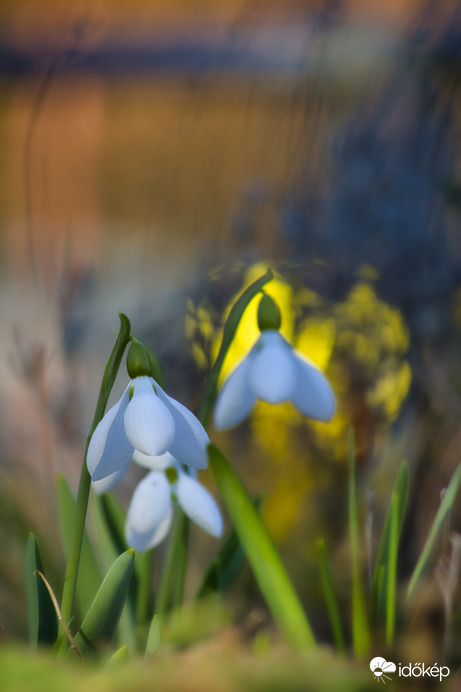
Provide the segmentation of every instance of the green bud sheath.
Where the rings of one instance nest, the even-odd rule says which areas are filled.
[[[152,377],[152,362],[148,351],[144,345],[136,339],[132,338],[131,344],[127,356],[126,363],[128,374],[131,379],[142,376],[147,376]]]
[[[176,468],[177,467],[172,466],[165,469],[165,474],[170,484],[173,485],[178,481],[178,472]]]
[[[257,318],[260,331],[269,330],[279,330],[281,325],[281,313],[275,301],[268,295],[264,294],[259,303]]]

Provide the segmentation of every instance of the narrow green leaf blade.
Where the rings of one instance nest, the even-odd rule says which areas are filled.
[[[121,555],[113,564],[106,575],[75,638],[78,648],[83,652],[96,649],[99,639],[109,640],[113,635],[119,621],[127,595],[134,564],[134,550],[130,549]]]
[[[390,514],[391,518],[390,525],[387,571],[386,614],[386,641],[389,646],[393,644],[395,628],[396,606],[397,568],[398,545],[399,539],[400,505],[400,498],[395,491],[392,496]]]
[[[103,576],[90,540],[86,530],[84,530],[81,551],[79,576],[76,587],[77,602],[81,613],[87,612],[101,583]],[[71,544],[76,511],[76,501],[71,489],[64,477],[60,476],[57,482],[58,506],[58,513],[61,536],[66,556],[68,556]]]
[[[152,655],[159,649],[160,643],[160,621],[159,617],[156,613],[152,619],[148,635],[146,646],[145,656],[148,657]]]
[[[203,577],[202,582],[196,594],[196,598],[200,598],[215,593],[219,593],[223,597],[230,591],[239,575],[245,563],[246,557],[235,530],[232,530],[206,570]],[[259,514],[262,501],[262,497],[258,497],[254,502],[254,505]]]
[[[118,649],[114,652],[107,662],[104,668],[107,670],[110,670],[114,668],[118,668],[119,666],[123,665],[129,661],[129,651],[127,646],[123,645]]]
[[[317,544],[317,553],[322,584],[328,613],[335,643],[338,651],[345,652],[345,641],[339,612],[339,608],[334,589],[332,576],[326,553],[325,543],[323,539],[318,539]]]
[[[348,435],[349,477],[348,485],[349,505],[349,532],[352,562],[352,623],[353,645],[356,655],[361,656],[369,651],[371,641],[367,610],[361,580],[360,569],[358,514],[356,491],[355,464],[355,449],[353,432],[350,428]]]
[[[38,542],[34,534],[30,533],[28,538],[26,556],[26,590],[30,646],[34,651],[39,642],[52,644],[57,638],[58,629],[56,612],[49,594],[42,580],[36,572],[38,570],[44,574],[44,571]]]
[[[407,589],[407,597],[411,596],[415,586],[427,565],[435,545],[445,522],[451,510],[461,482],[461,463],[453,475],[433,522],[427,539],[414,570]]]
[[[276,623],[289,642],[298,649],[305,650],[315,645],[315,639],[300,602],[269,536],[251,500],[240,479],[223,454],[215,446],[209,445],[210,468],[251,567]]]
[[[206,570],[199,588],[196,594],[196,598],[201,598],[210,594],[218,592],[223,596],[231,589],[241,571],[245,562],[245,554],[235,531],[232,531]]]
[[[392,495],[397,495],[397,507],[393,510],[393,506],[392,502],[390,503],[382,532],[374,569],[372,581],[372,609],[374,618],[379,622],[384,622],[387,610],[387,567],[389,563],[391,546],[390,548],[392,516],[392,511],[397,511],[397,538],[400,539],[405,512],[409,482],[409,469],[406,460],[403,460],[399,468],[394,485]]]
[[[94,512],[96,527],[101,537],[105,544],[105,550],[107,554],[118,555],[129,549],[125,536],[124,530],[126,515],[122,506],[115,496],[109,492],[99,495],[93,494],[92,501],[92,508]]]

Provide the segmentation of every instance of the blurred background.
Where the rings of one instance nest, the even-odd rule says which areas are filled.
[[[64,569],[56,519],[56,474],[64,474],[75,489],[103,369],[117,331],[119,309],[130,316],[134,333],[150,343],[163,365],[169,393],[197,412],[228,307],[245,286],[271,266],[277,274],[269,289],[281,305],[285,335],[325,370],[338,396],[338,412],[330,425],[306,422],[291,406],[258,406],[250,420],[234,431],[209,434],[232,459],[253,494],[264,496],[263,515],[321,638],[329,638],[315,560],[315,539],[324,536],[337,580],[340,598],[348,599],[346,429],[352,424],[357,444],[359,497],[365,514],[366,490],[374,487],[376,537],[381,528],[396,470],[403,457],[410,462],[411,490],[399,567],[403,581],[414,564],[446,485],[459,461],[461,438],[461,187],[460,148],[461,4],[456,0],[398,0],[369,3],[361,0],[193,0],[68,0],[3,0],[0,9],[0,200],[1,260],[0,427],[0,616],[6,637],[25,637],[24,550],[29,529],[38,535],[50,573],[58,586]],[[244,630],[263,626],[268,620],[250,573],[245,571],[231,600]],[[414,646],[436,646],[443,601],[436,584],[428,579],[427,604],[416,620]],[[217,547],[215,540],[192,532],[191,593]],[[227,373],[256,339],[252,310],[226,363]],[[143,472],[133,469],[117,492],[125,504]],[[127,382],[123,371],[113,394],[114,401]],[[461,514],[458,508],[451,524],[459,529]],[[208,473],[201,479],[214,491]]]

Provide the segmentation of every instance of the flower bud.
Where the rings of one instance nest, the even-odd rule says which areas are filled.
[[[141,342],[132,337],[131,344],[127,355],[126,364],[128,374],[131,379],[142,376],[147,376],[152,377],[153,371],[151,358],[149,352]]]
[[[264,294],[259,303],[257,316],[259,331],[270,330],[279,330],[281,323],[281,313],[275,301],[268,295]]]

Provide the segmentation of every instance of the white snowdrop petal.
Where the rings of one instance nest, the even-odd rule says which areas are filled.
[[[152,546],[153,537],[157,535],[158,530],[168,515],[172,508],[170,486],[163,472],[152,471],[141,481],[135,490],[127,513],[126,534],[129,544],[136,549],[144,550]]]
[[[218,396],[215,406],[213,419],[216,429],[225,429],[236,425],[245,419],[250,413],[255,403],[255,397],[250,388],[249,383],[249,374],[251,363],[249,359],[250,353],[236,368],[230,375],[224,384]]]
[[[127,470],[128,466],[125,467],[99,480],[92,481],[92,487],[95,492],[99,495],[105,493],[118,483],[125,474]]]
[[[132,457],[132,461],[143,467],[153,470],[162,471],[170,466],[174,466],[176,464],[176,460],[171,453],[167,452],[161,455],[151,456],[144,454],[138,450],[135,450]]]
[[[125,527],[125,534],[127,541],[127,543],[137,551],[140,552],[153,548],[163,541],[168,533],[172,523],[173,515],[173,508],[170,508],[166,516],[157,526],[153,531],[145,533],[139,533],[128,521]]]
[[[168,409],[154,391],[152,379],[146,376],[142,376],[133,379],[134,393],[125,411],[124,422],[126,435],[135,449],[149,456],[155,456],[163,454],[171,447],[175,434],[175,426],[173,417]]]
[[[277,331],[264,331],[251,353],[250,386],[254,394],[257,398],[272,404],[276,404],[291,398],[295,385],[295,372],[294,353],[292,348]]]
[[[93,481],[99,480],[127,467],[133,452],[133,446],[126,436],[124,425],[124,416],[129,400],[129,388],[127,387],[121,398],[105,415],[94,431],[89,444],[87,456],[87,466]]]
[[[334,415],[336,406],[334,393],[326,377],[315,365],[299,354],[296,357],[296,383],[292,399],[293,404],[305,415],[317,420],[328,422]]]
[[[161,400],[168,409],[174,420],[175,430],[174,440],[168,449],[174,457],[181,463],[197,469],[206,469],[208,462],[207,446],[209,443],[209,438],[205,430],[194,414],[179,402],[168,395],[156,384],[158,395]]]
[[[181,472],[174,490],[180,505],[187,516],[203,529],[215,537],[221,536],[223,528],[223,520],[218,505],[210,493],[196,480]]]

